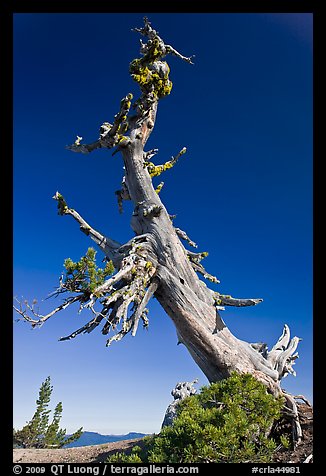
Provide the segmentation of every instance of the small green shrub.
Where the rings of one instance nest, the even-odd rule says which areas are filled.
[[[163,428],[159,434],[148,438],[142,450],[136,448],[134,452],[129,456],[117,453],[109,458],[108,462],[198,463],[207,462],[233,463],[248,462],[270,462],[276,446],[275,441],[268,436],[274,421],[280,417],[280,411],[283,405],[283,399],[275,399],[272,395],[268,394],[264,385],[259,382],[250,374],[241,375],[233,373],[231,377],[220,382],[203,387],[200,393],[185,399],[179,404],[177,416],[172,425]]]
[[[280,435],[280,442],[283,446],[285,449],[289,449],[291,445],[291,443],[289,437],[286,435],[282,435],[284,434]]]
[[[124,453],[119,453],[117,452],[108,458],[107,461],[111,462],[112,463],[143,463],[143,462],[140,457],[136,454],[125,455]]]
[[[105,279],[114,272],[114,267],[112,261],[108,261],[103,269],[98,267],[96,263],[96,250],[90,246],[86,253],[78,262],[74,262],[69,258],[65,259],[64,263],[65,273],[63,277],[63,285],[69,292],[86,292],[90,293],[94,292],[97,287],[104,283]]]

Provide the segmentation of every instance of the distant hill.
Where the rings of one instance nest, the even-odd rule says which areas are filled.
[[[114,442],[117,441],[127,440],[145,437],[147,435],[142,433],[133,432],[123,435],[103,435],[96,432],[91,432],[85,431],[78,440],[69,444],[64,446],[64,448],[71,448],[75,447],[95,445]],[[66,435],[69,436],[71,435]]]

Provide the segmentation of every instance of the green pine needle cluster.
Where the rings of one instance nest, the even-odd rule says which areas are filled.
[[[98,286],[104,283],[105,279],[114,272],[114,267],[112,261],[108,261],[103,269],[97,266],[96,261],[96,251],[91,246],[87,251],[85,256],[81,257],[80,261],[75,262],[68,258],[64,261],[65,274],[64,277],[63,284],[66,289],[72,292],[76,292],[93,293]]]
[[[50,381],[50,377],[48,377],[41,385],[39,392],[39,396],[36,402],[36,410],[31,420],[20,430],[13,430],[13,438],[14,446],[18,446],[26,448],[60,448],[80,438],[83,432],[81,428],[67,438],[65,429],[60,429],[60,422],[63,409],[61,401],[56,406],[53,413],[52,421],[50,423],[50,415],[51,411],[48,408],[50,401],[53,388]]]
[[[158,435],[147,437],[144,448],[134,447],[131,455],[117,453],[109,458],[107,462],[142,463],[199,463],[216,462],[221,463],[270,462],[277,445],[275,441],[268,436],[275,421],[280,418],[280,412],[283,405],[283,399],[275,399],[272,395],[268,394],[264,385],[259,382],[250,374],[241,375],[233,373],[231,377],[222,381],[202,388],[201,392],[182,401],[178,407],[178,415],[171,426],[164,427]]]

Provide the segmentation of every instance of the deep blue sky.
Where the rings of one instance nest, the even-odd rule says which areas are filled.
[[[130,14],[14,14],[14,291],[17,296],[42,299],[57,286],[65,258],[79,259],[92,244],[70,217],[58,217],[53,196],[58,189],[70,205],[96,228],[121,242],[127,241],[133,234],[129,224],[132,204],[126,204],[124,215],[119,215],[114,191],[118,189],[123,174],[121,157],[106,150],[96,151],[89,155],[74,154],[64,148],[80,134],[89,143],[97,138],[99,126],[105,121],[111,122],[123,96],[132,91],[136,98],[139,90],[128,74],[129,61],[139,56],[139,35],[130,29],[142,26],[142,16],[147,15],[164,40],[186,56],[196,55],[193,67],[173,57],[168,58],[174,87],[171,96],[161,99],[156,125],[147,147],[160,149],[156,161],[161,164],[186,145],[188,150],[173,170],[166,173],[161,197],[171,214],[177,214],[176,225],[184,229],[203,251],[209,251],[205,266],[222,281],[214,289],[238,297],[262,297],[265,301],[257,307],[244,309],[228,308],[222,318],[237,337],[251,342],[264,341],[271,347],[280,335],[286,322],[294,334],[304,338],[299,347],[300,358],[295,366],[298,376],[284,378],[283,387],[291,392],[312,397],[312,14],[152,14],[147,12]],[[178,346],[173,324],[155,300],[150,305],[150,328],[107,348],[101,332],[80,336],[69,342],[58,342],[58,338],[71,332],[88,320],[87,312],[78,316],[75,308],[56,315],[41,328],[32,331],[26,323],[14,323],[14,427],[21,427],[32,415],[39,386],[49,374],[54,385],[53,404],[62,401],[64,410],[62,423],[70,432],[78,427],[103,433],[150,432],[159,430],[165,410],[171,399],[170,392],[177,381],[199,378],[199,386],[208,383],[183,346]],[[44,313],[57,304],[58,300],[41,302]]]

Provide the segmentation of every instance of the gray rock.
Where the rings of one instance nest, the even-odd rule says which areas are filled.
[[[192,386],[199,381],[196,379],[191,382],[178,382],[175,387],[171,392],[171,394],[174,398],[174,401],[170,403],[167,408],[163,422],[161,428],[171,425],[176,417],[177,413],[177,407],[180,402],[187,397],[193,395],[198,391]]]

